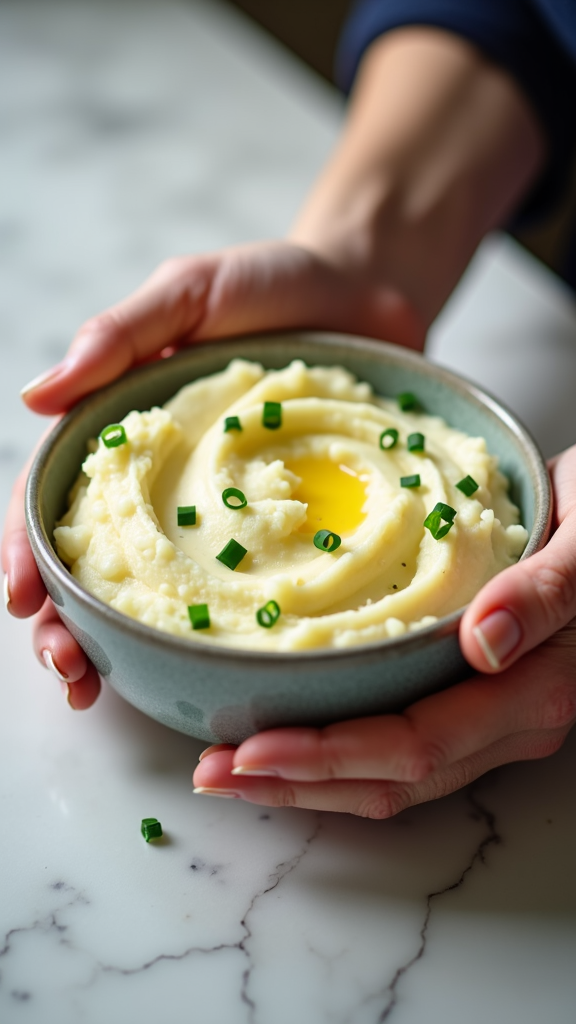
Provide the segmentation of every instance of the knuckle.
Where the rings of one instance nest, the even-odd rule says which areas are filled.
[[[274,806],[283,807],[294,807],[298,806],[298,802],[296,790],[292,786],[284,785],[276,788],[269,794],[270,803]]]
[[[85,335],[103,334],[117,328],[117,322],[110,311],[104,311],[92,317],[83,323],[78,332],[78,337]]]
[[[396,786],[392,789],[385,786],[372,787],[361,799],[356,811],[356,815],[377,820],[383,820],[394,816],[409,806],[413,801],[408,787]]]
[[[576,605],[576,576],[565,566],[558,563],[547,562],[537,566],[533,572],[532,581],[535,591],[548,619],[554,619],[558,611],[572,612]]]
[[[536,736],[530,740],[522,755],[523,759],[530,760],[542,759],[550,756],[556,753],[562,746],[567,735],[568,730],[553,732],[544,736]]]
[[[82,325],[76,336],[75,340],[85,338],[89,341],[93,339],[99,341],[109,341],[115,338],[117,339],[126,333],[126,324],[119,310],[110,309],[102,312],[91,318]]]
[[[405,771],[407,780],[417,782],[425,779],[440,768],[450,760],[450,744],[448,739],[442,740],[439,736],[425,737],[419,734],[419,722],[412,714],[412,709],[408,708],[403,712],[403,717],[408,723],[411,730],[409,755],[406,759]]]
[[[172,256],[163,260],[156,269],[155,274],[170,278],[177,277],[184,273],[189,269],[190,263],[190,257],[182,256]]]
[[[320,750],[320,758],[321,774],[319,777],[326,779],[336,779],[346,777],[346,767],[339,742],[337,737],[333,737],[328,729],[319,736]]]
[[[437,740],[429,740],[420,742],[409,763],[409,777],[411,781],[423,781],[443,766],[446,762],[448,758],[448,751],[446,746]]]
[[[576,687],[573,681],[566,681],[558,685],[548,698],[542,712],[540,727],[546,729],[556,729],[571,725],[576,718]]]

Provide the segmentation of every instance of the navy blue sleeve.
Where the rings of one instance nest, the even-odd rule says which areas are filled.
[[[518,220],[524,225],[539,218],[553,207],[566,188],[576,147],[576,52],[572,52],[576,43],[576,4],[562,0],[356,0],[345,26],[337,55],[336,77],[345,92],[350,89],[363,54],[371,42],[386,31],[408,25],[432,26],[450,31],[474,44],[492,60],[510,72],[523,90],[541,123],[549,143],[549,158],[542,176],[518,215]]]

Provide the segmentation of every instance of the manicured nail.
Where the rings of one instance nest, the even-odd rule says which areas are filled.
[[[20,396],[24,397],[30,392],[46,383],[61,373],[63,369],[63,363],[61,363],[56,366],[34,378],[20,390]]]
[[[60,682],[67,685],[68,677],[58,669],[54,661],[52,653],[49,649],[43,649],[41,653],[42,658],[46,667],[56,675]]]
[[[202,751],[199,757],[199,762],[203,760],[206,757],[214,753],[230,750],[236,749],[234,745],[228,744],[214,744]]]
[[[256,767],[248,765],[244,765],[233,768],[231,771],[231,775],[255,776],[266,777],[279,777],[279,772],[273,769]]]
[[[11,598],[9,584],[8,575],[4,573],[3,586],[3,590],[5,607],[8,612],[11,612],[10,606],[11,602]]]
[[[71,695],[71,688],[68,683],[60,679],[60,687],[63,694],[69,706],[73,710],[77,710],[72,702]]]
[[[194,794],[211,796],[224,798],[237,799],[241,797],[240,793],[230,790],[221,789],[206,787],[196,787],[192,790]]]
[[[518,646],[522,639],[522,629],[516,617],[506,609],[499,609],[489,615],[478,624],[472,631],[490,666],[494,669],[499,669],[510,655]]]

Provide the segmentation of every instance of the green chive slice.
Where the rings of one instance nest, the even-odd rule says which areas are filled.
[[[163,834],[161,823],[155,818],[146,818],[141,820],[141,832],[147,843],[152,839],[160,838]]]
[[[240,431],[243,429],[238,416],[230,416],[225,418],[224,425],[224,432],[228,432],[233,430]]]
[[[416,432],[409,435],[407,439],[407,447],[408,451],[424,451],[425,445],[425,439],[423,434],[419,432]]]
[[[199,604],[197,605],[188,606],[188,613],[193,630],[210,628],[210,619],[208,605],[206,604]]]
[[[196,508],[195,504],[190,506],[178,506],[177,511],[177,526],[191,526],[196,525]]]
[[[446,521],[453,522],[455,517],[457,513],[455,509],[448,505],[439,501],[435,506],[434,511],[440,512],[442,519]]]
[[[265,401],[263,406],[262,425],[268,429],[277,429],[281,426],[282,420],[282,406],[280,402]]]
[[[419,474],[414,474],[412,475],[404,476],[400,478],[400,486],[404,488],[415,488],[421,486],[421,479]]]
[[[398,441],[399,433],[397,429],[393,428],[388,428],[381,433],[379,440],[380,449],[387,450],[394,448]]]
[[[418,401],[415,395],[410,392],[404,392],[397,395],[397,400],[401,411],[410,411],[418,407]]]
[[[454,524],[454,517],[458,513],[451,507],[439,501],[426,518],[423,525],[427,528],[435,539],[438,540],[446,536]],[[446,525],[441,525],[443,520]]]
[[[468,475],[454,485],[458,489],[468,497],[470,497],[479,487],[478,483],[469,475]]]
[[[270,600],[256,612],[256,619],[259,625],[265,628],[271,628],[279,618],[280,614],[280,608],[276,601]]]
[[[103,429],[100,434],[100,437],[107,448],[114,448],[127,443],[127,436],[124,427],[119,424],[110,424]]]
[[[219,561],[231,570],[235,570],[244,557],[247,553],[247,549],[232,538],[227,543],[220,553],[216,557]]]
[[[245,495],[240,489],[233,487],[227,487],[222,493],[222,499],[225,506],[230,509],[236,510],[241,509],[246,507],[248,502]]]
[[[336,550],[341,544],[341,537],[333,532],[326,530],[320,530],[315,535],[313,539],[314,546],[316,546],[319,550],[331,552]]]

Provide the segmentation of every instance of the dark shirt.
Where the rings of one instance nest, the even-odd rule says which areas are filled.
[[[338,51],[336,72],[338,82],[347,92],[351,86],[363,53],[378,36],[391,29],[409,25],[433,26],[451,31],[473,43],[492,60],[509,71],[520,85],[540,120],[548,141],[549,156],[541,176],[516,217],[515,224],[524,226],[539,219],[555,207],[567,187],[576,150],[576,0],[356,0],[345,26]],[[574,241],[564,275],[576,286],[576,240]]]

